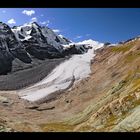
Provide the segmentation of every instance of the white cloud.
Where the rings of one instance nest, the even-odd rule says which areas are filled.
[[[79,35],[78,35],[73,39],[79,39],[83,37]]]
[[[39,22],[41,23],[39,24],[46,25],[48,26],[50,22],[49,20],[41,22]]]
[[[34,18],[31,18],[31,22],[37,22],[37,18],[36,17],[32,17]]]
[[[2,13],[6,13],[5,9],[4,11],[3,9]]]
[[[16,24],[16,22],[13,18],[9,20],[6,22],[9,24]]]
[[[55,33],[59,33],[61,31],[59,29],[55,29],[53,30]]]
[[[35,11],[33,10],[25,10],[23,11],[22,12],[22,13],[28,16],[32,16],[30,15],[35,14]]]
[[[60,34],[59,36],[62,38],[63,38],[63,35]]]

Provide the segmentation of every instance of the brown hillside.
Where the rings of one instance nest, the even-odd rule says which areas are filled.
[[[8,94],[1,93],[1,96],[7,96],[6,98],[10,98],[13,102],[11,106],[7,106],[3,108],[2,104],[0,105],[1,113],[0,118],[4,117],[7,122],[8,126],[15,130],[24,131],[140,131],[140,121],[139,117],[140,111],[140,60],[140,40],[136,39],[117,46],[111,47],[105,47],[96,51],[96,55],[94,59],[91,64],[91,68],[92,72],[88,78],[81,81],[70,90],[62,94],[56,99],[47,103],[35,106],[28,103],[22,100],[17,98],[16,95],[9,96]],[[9,117],[8,114],[12,114]]]

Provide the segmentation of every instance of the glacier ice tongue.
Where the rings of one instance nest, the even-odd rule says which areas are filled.
[[[74,55],[69,59],[65,61],[58,66],[46,77],[41,81],[29,87],[18,91],[19,96],[21,96],[21,98],[34,102],[46,97],[50,94],[59,91],[67,89],[70,85],[74,77],[75,81],[75,83],[80,80],[89,76],[90,72],[91,72],[90,67],[90,63],[94,56],[95,56],[94,51],[95,50],[99,48],[103,47],[103,43],[101,43],[89,40],[91,41],[87,43],[88,45],[92,46],[92,49],[89,49],[87,53],[82,54],[78,55]],[[85,44],[85,42],[82,43]]]

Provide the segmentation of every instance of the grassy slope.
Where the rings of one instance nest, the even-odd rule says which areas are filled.
[[[136,41],[129,42],[122,45],[116,46],[117,47],[106,48],[102,51],[98,52],[92,65],[93,69],[92,68],[93,74],[91,75],[92,79],[85,83],[84,87],[87,88],[86,93],[90,95],[98,93],[97,97],[92,96],[92,101],[90,105],[84,110],[76,115],[69,118],[63,121],[64,122],[49,123],[41,125],[43,131],[120,131],[137,131],[138,127],[135,128],[135,123],[133,123],[133,128],[127,130],[127,128],[121,128],[125,124],[120,125],[122,121],[126,119],[127,121],[123,121],[132,123],[129,118],[129,121],[127,119],[132,114],[135,110],[135,108],[139,107],[140,103],[140,58],[140,41],[136,40]],[[75,89],[71,92],[74,94],[76,90],[76,92],[83,92],[82,87],[79,86],[79,90]],[[135,118],[132,118],[133,122],[134,122]],[[79,98],[83,98],[80,95]],[[92,77],[96,77],[95,79]],[[103,84],[106,83],[106,85]]]

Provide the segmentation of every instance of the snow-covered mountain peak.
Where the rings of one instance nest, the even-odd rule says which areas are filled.
[[[96,41],[95,41],[91,39],[87,39],[89,40],[85,40],[83,41],[77,43],[79,44],[96,44],[100,42]]]
[[[104,43],[101,43],[97,41],[91,40],[93,39],[90,39],[86,40],[76,43],[82,45],[83,44],[88,46],[88,45],[92,47],[94,47],[94,49],[97,49],[104,45]]]
[[[54,32],[50,28],[46,27],[42,27],[35,22],[31,22],[33,23],[27,23],[21,26],[16,27],[12,28],[12,30],[14,33],[18,41],[23,41],[27,40],[27,41],[32,38],[33,38],[38,41],[37,42],[41,43],[40,46],[45,46],[50,45],[54,47],[61,52],[62,50],[62,44],[67,44],[71,42],[67,39],[61,36],[61,37]]]

